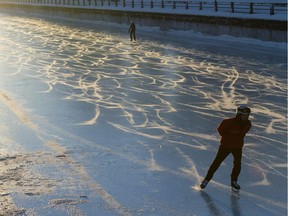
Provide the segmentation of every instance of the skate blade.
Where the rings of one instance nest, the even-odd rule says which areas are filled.
[[[237,189],[233,187],[231,187],[231,190],[234,192],[239,193],[240,191],[240,189]]]

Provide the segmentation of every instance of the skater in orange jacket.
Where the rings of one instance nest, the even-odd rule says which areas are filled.
[[[216,156],[207,173],[205,178],[200,185],[201,189],[204,189],[212,178],[214,174],[217,170],[221,164],[229,154],[232,154],[234,159],[233,163],[233,167],[231,175],[231,185],[233,189],[239,190],[240,186],[237,182],[241,169],[242,148],[244,144],[244,138],[246,134],[251,128],[251,122],[248,118],[251,111],[249,107],[245,105],[242,105],[237,108],[237,112],[236,117],[223,120],[219,126],[218,131],[221,136],[220,145],[218,152]]]

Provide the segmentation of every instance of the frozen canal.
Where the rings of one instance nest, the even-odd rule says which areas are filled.
[[[206,216],[287,215],[287,81],[286,44],[263,42],[223,37],[210,37],[188,32],[162,32],[158,30],[138,27],[136,43],[129,41],[126,25],[81,22],[10,15],[0,12],[0,196],[0,215],[60,215],[161,215]],[[243,190],[238,194],[231,192],[229,185],[232,160],[228,157],[204,192],[197,189],[218,148],[219,138],[216,128],[223,118],[234,116],[236,105],[247,103],[252,109],[251,117],[253,128],[247,136],[244,150],[242,171],[239,182]]]

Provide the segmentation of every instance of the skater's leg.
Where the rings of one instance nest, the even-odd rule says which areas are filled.
[[[132,42],[133,38],[136,42],[136,35],[135,31],[131,31],[130,34],[130,38]]]
[[[238,177],[241,171],[241,166],[242,152],[242,148],[238,149],[236,149],[232,151],[233,159],[234,159],[233,163],[233,167],[231,175],[231,181],[237,181],[238,179]]]
[[[134,30],[133,32],[133,37],[136,42],[136,34]]]
[[[218,150],[218,152],[214,160],[209,169],[205,178],[205,180],[210,181],[212,178],[214,174],[217,170],[223,161],[231,152],[232,151],[224,147],[220,146]]]

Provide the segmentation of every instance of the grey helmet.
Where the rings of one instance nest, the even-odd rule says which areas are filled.
[[[240,114],[249,115],[251,113],[251,109],[246,105],[240,105],[237,109],[237,110],[236,114],[239,115]]]

